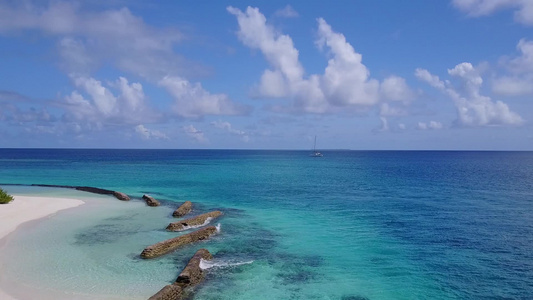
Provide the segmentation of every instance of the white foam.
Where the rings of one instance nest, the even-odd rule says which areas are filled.
[[[204,221],[204,223],[199,225],[195,225],[189,226],[190,225],[184,226],[183,226],[181,230],[178,231],[183,231],[196,228],[202,227],[208,225],[213,218],[209,217]],[[217,230],[218,232],[218,229]]]
[[[220,234],[221,228],[221,224],[219,223],[215,226],[218,234],[219,232]]]
[[[201,259],[200,262],[199,267],[203,270],[209,269],[212,268],[222,268],[238,266],[243,265],[250,264],[254,262],[253,260],[240,262],[238,261],[227,261],[207,260]]]

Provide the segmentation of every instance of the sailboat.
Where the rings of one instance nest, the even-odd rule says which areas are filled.
[[[313,153],[310,154],[311,157],[322,157],[323,155],[323,154],[317,151],[316,150],[316,135],[314,141]]]

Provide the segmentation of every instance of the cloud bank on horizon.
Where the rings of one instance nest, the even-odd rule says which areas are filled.
[[[533,25],[533,2],[525,0],[452,0],[445,8],[446,19],[454,21],[449,30],[430,23],[413,28],[384,14],[390,25],[375,25],[364,18],[377,17],[364,13],[346,22],[335,15],[349,9],[333,6],[323,10],[278,3],[241,7],[215,5],[202,13],[192,4],[179,3],[146,5],[142,2],[130,2],[130,7],[66,1],[0,1],[0,46],[5,54],[0,61],[0,73],[5,80],[0,81],[0,147],[67,147],[202,148],[308,148],[313,135],[320,135],[324,148],[382,149],[533,149],[530,120],[533,114],[533,37],[530,30]],[[485,34],[481,21],[487,28],[500,28],[501,36],[470,41]],[[502,46],[507,52],[490,51],[492,45],[501,45],[500,40],[509,40],[510,33],[517,38],[511,44]],[[353,11],[381,9],[369,3],[351,3]],[[409,15],[416,23],[421,12],[401,11],[391,7],[391,13]],[[461,27],[477,29],[461,37]],[[194,21],[197,16],[205,16],[210,22]],[[423,3],[429,13],[435,4]],[[189,18],[179,10],[194,12]],[[498,21],[505,14],[511,14],[505,21]],[[459,48],[456,40],[466,41]]]

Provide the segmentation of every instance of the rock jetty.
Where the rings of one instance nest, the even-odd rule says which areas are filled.
[[[190,201],[186,201],[177,209],[173,212],[173,216],[176,217],[182,217],[187,214],[192,210],[192,202]]]
[[[219,211],[212,211],[195,217],[183,220],[178,222],[174,222],[169,224],[166,229],[170,231],[183,231],[192,228],[200,226],[205,225],[212,219],[219,217],[223,213]]]
[[[126,201],[130,200],[130,197],[124,193],[100,188],[85,186],[76,186],[58,185],[36,184],[31,184],[31,186],[49,187],[62,188],[68,188],[93,193],[107,195],[112,195],[116,198],[120,200]]]
[[[144,249],[140,255],[141,257],[146,259],[153,258],[163,255],[188,244],[206,239],[217,232],[216,226],[209,226],[193,232],[180,236],[163,241],[150,246]]]
[[[149,300],[179,300],[183,298],[184,294],[183,290],[188,287],[194,286],[202,281],[204,277],[203,271],[200,267],[200,263],[202,259],[207,260],[211,260],[212,256],[207,249],[199,249],[190,260],[187,265],[179,275],[175,282],[173,284],[165,286],[161,290],[151,297],[150,296]]]
[[[178,300],[182,299],[183,294],[183,290],[179,285],[175,284],[171,284],[162,288],[161,290],[147,300]]]
[[[154,198],[146,194],[142,196],[142,199],[145,200],[146,204],[149,206],[153,207],[160,206],[160,202],[155,199]]]
[[[202,259],[207,260],[211,260],[213,257],[207,249],[199,249],[191,259],[187,265],[182,272],[181,272],[176,280],[176,284],[181,285],[179,286],[185,287],[191,285],[195,285],[199,283],[203,280],[204,276],[203,270],[200,267],[200,263]]]

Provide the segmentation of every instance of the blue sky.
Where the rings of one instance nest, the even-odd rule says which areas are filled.
[[[119,148],[311,149],[315,134],[321,149],[387,150],[391,149],[498,150],[533,150],[533,0],[369,1],[211,1],[0,1],[0,147]]]

